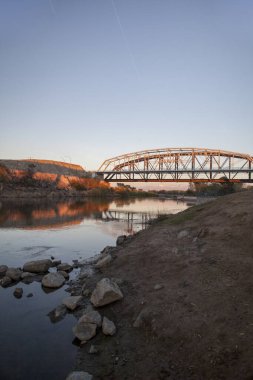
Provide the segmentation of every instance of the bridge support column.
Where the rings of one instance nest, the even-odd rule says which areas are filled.
[[[175,179],[178,180],[178,163],[179,157],[178,159],[178,154],[175,154]]]
[[[194,180],[195,176],[195,155],[193,151],[192,153],[192,180]]]

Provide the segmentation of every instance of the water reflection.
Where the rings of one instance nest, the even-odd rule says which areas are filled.
[[[102,199],[82,200],[63,200],[65,201],[46,200],[28,201],[30,200],[8,201],[4,201],[0,202],[0,228],[7,228],[32,229],[39,230],[55,228],[59,229],[81,224],[86,219],[100,220],[105,222],[114,221],[121,221],[126,223],[126,233],[135,233],[137,224],[141,228],[145,228],[150,220],[161,214],[174,213],[187,208],[187,204],[183,202],[175,202],[174,200],[148,199],[126,199],[106,200]]]
[[[0,203],[0,262],[10,266],[22,265],[26,261],[42,258],[49,258],[53,256],[57,259],[68,261],[73,259],[88,258],[98,253],[107,245],[114,245],[117,235],[132,234],[147,227],[148,220],[153,219],[158,215],[174,213],[187,208],[187,204],[174,201],[154,198],[142,199],[130,199],[124,200],[120,199],[102,200],[94,199],[50,201],[41,200],[16,202],[6,201]]]
[[[85,217],[90,218],[102,218],[102,213],[109,209],[109,202],[107,201],[68,201],[60,201],[46,200],[33,201],[23,200],[18,202],[10,201],[4,201],[0,203],[0,228],[14,228],[37,229],[42,229],[59,228],[73,225],[81,223]]]

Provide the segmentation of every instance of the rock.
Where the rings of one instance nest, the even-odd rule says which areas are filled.
[[[90,276],[87,274],[89,273],[83,272],[79,274],[79,279],[82,280]]]
[[[181,231],[177,234],[177,238],[180,239],[184,238],[189,236],[189,232],[187,230],[183,230]]]
[[[93,378],[94,377],[87,372],[79,371],[73,371],[75,372],[71,372],[67,377],[66,380],[92,380]]]
[[[100,252],[102,256],[105,255],[109,254],[110,253],[116,249],[116,247],[111,246],[107,246]]]
[[[127,238],[127,236],[125,235],[121,235],[120,237],[119,235],[116,241],[116,245],[119,246],[117,245],[122,245],[124,243]]]
[[[31,278],[37,275],[36,273],[24,272],[21,274],[21,279],[24,279]]]
[[[0,268],[0,276],[5,276],[6,273],[8,269],[8,266],[4,265],[1,265]]]
[[[80,341],[85,342],[89,340],[95,336],[96,334],[96,330],[97,326],[95,323],[91,323],[81,322],[78,321],[77,325],[75,327],[74,325],[73,332],[74,334]]]
[[[56,267],[62,263],[61,260],[54,260],[52,263],[53,267]]]
[[[172,253],[176,255],[179,253],[179,249],[177,247],[173,247],[172,249]]]
[[[63,270],[57,272],[61,274],[62,274],[62,275],[65,279],[69,279],[69,274],[65,271],[61,271]]]
[[[91,292],[89,289],[85,289],[83,290],[82,291],[82,295],[86,297],[90,296]]]
[[[89,350],[89,354],[95,354],[99,353],[99,350],[97,346],[93,345],[91,345]]]
[[[125,282],[124,281],[122,278],[112,278],[112,281],[116,283],[116,284],[120,286],[121,285]]]
[[[23,289],[21,288],[16,288],[13,293],[13,295],[17,298],[21,298],[23,294]]]
[[[147,308],[146,308],[142,310],[137,317],[134,323],[133,322],[133,327],[137,328],[141,327],[150,321],[151,317],[151,311]]]
[[[4,276],[0,281],[0,285],[3,287],[6,287],[12,283],[11,277],[10,279],[8,276]]]
[[[88,265],[92,265],[93,264],[97,261],[97,257],[98,255],[95,256],[90,258],[88,258],[84,259],[80,261],[79,260],[79,265],[80,267]]]
[[[29,293],[27,296],[27,298],[29,298],[33,297],[33,293]]]
[[[6,272],[6,276],[10,278],[12,281],[16,281],[15,282],[20,280],[22,272],[20,269],[16,268],[8,268],[8,270]]]
[[[45,259],[41,260],[31,261],[24,264],[23,269],[24,272],[40,273],[44,273],[48,271],[49,268],[53,266],[53,264],[51,260],[47,259]]]
[[[108,335],[113,336],[116,332],[116,327],[114,323],[107,318],[105,317],[104,316],[102,326],[102,330],[105,335]]]
[[[67,309],[65,305],[61,305],[57,306],[54,310],[54,314],[56,318],[57,318],[61,317],[65,315],[67,311]]]
[[[78,321],[78,323],[91,323],[95,324],[99,327],[100,327],[102,323],[102,319],[100,314],[96,311],[95,310],[91,310],[86,312],[85,313]]]
[[[80,285],[75,286],[71,285],[70,291],[70,295],[73,296],[81,296],[82,294],[81,295],[81,290]]]
[[[53,288],[58,288],[60,287],[64,284],[65,280],[65,279],[61,274],[57,272],[58,273],[50,273],[44,276],[42,280],[42,284],[44,287]]]
[[[63,271],[68,272],[72,270],[73,269],[71,265],[67,263],[62,263],[57,266],[57,271]]]
[[[68,309],[73,311],[74,310],[77,308],[79,302],[81,301],[82,297],[83,296],[71,296],[66,298],[61,302],[68,308]]]
[[[112,256],[109,254],[106,255],[106,256],[101,259],[95,264],[95,268],[99,269],[100,268],[107,266],[112,260]]]
[[[66,306],[62,304],[62,305],[57,306],[54,310],[51,311],[48,315],[52,323],[55,323],[63,319],[67,312],[67,310]]]
[[[207,227],[204,227],[200,229],[197,235],[198,238],[202,238],[206,236],[207,235],[209,231]]]
[[[159,290],[163,288],[163,285],[159,284],[157,284],[154,286],[154,290]]]
[[[92,293],[91,298],[91,303],[95,306],[97,307],[106,305],[114,302],[123,298],[123,295],[118,285],[114,282],[107,278],[105,278],[100,281],[97,284],[95,289]]]

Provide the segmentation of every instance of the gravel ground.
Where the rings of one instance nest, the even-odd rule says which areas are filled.
[[[179,214],[158,221],[145,230],[140,232],[117,248],[113,253],[114,259],[107,267],[97,270],[93,276],[80,280],[76,285],[78,289],[84,282],[89,290],[93,290],[97,281],[105,277],[116,278],[124,295],[124,299],[99,309],[100,313],[114,321],[117,327],[117,334],[112,337],[105,336],[100,332],[91,341],[80,347],[75,369],[88,371],[96,379],[148,379],[152,380],[165,379],[173,380],[198,379],[253,379],[253,299],[252,295],[253,285],[253,191],[247,191],[223,197],[209,203],[191,208]],[[99,353],[89,354],[90,345],[97,345]]]

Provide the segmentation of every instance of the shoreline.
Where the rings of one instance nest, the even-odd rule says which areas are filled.
[[[252,284],[253,261],[251,250],[253,242],[249,237],[250,220],[252,220],[252,192],[231,195],[192,208],[154,223],[146,229],[135,234],[116,247],[106,249],[106,253],[100,254],[99,259],[111,254],[112,259],[109,263],[95,270],[94,274],[87,276],[81,270],[79,279],[75,280],[71,291],[74,295],[80,294],[80,289],[85,288],[89,295],[86,300],[88,306],[90,296],[99,281],[104,278],[109,278],[118,284],[124,296],[123,300],[94,309],[114,322],[117,328],[116,336],[106,337],[100,332],[91,340],[80,346],[74,370],[89,372],[94,380],[103,379],[176,379],[238,379],[247,379],[253,370],[251,358],[252,353],[249,329],[251,325],[249,311],[253,307],[252,298],[247,290]],[[78,309],[73,314],[78,318],[83,314],[84,309]],[[91,346],[98,347],[95,354],[90,353]]]
[[[86,199],[95,198],[100,198],[111,199],[115,198],[120,199],[136,198],[140,199],[149,198],[159,198],[159,195],[141,194],[136,193],[132,194],[130,192],[122,195],[116,192],[112,193],[99,193],[99,189],[96,194],[97,189],[95,188],[91,190],[74,190],[60,189],[54,190],[50,189],[34,189],[28,190],[28,189],[4,191],[0,187],[0,200],[19,200],[38,199],[42,200],[43,199],[48,200],[55,199],[88,198]]]
[[[79,347],[73,371],[85,371],[93,376],[93,380],[147,379],[151,380],[164,379],[175,380],[222,379],[227,378],[248,380],[253,370],[251,341],[253,300],[251,295],[253,264],[252,248],[253,244],[252,228],[253,202],[253,192],[249,191],[219,198],[206,203],[193,206],[180,213],[167,215],[156,219],[145,229],[128,236],[123,235],[118,237],[115,246],[107,246],[99,253],[87,259],[74,261],[71,265],[58,261],[47,263],[47,267],[35,277],[30,268],[17,269],[20,283],[14,281],[8,285],[13,286],[14,294],[22,283],[28,284],[33,281],[41,282],[45,291],[43,280],[49,273],[58,272],[64,276],[68,301],[74,308],[70,310],[63,300],[50,311],[49,316],[53,323],[61,320],[70,313],[76,320],[72,335],[71,326],[67,331],[74,339],[73,343]],[[114,324],[115,330],[108,336],[99,324],[94,335],[84,338],[74,338],[80,319],[91,312],[99,316],[101,321],[105,319]],[[100,282],[105,278],[122,293],[124,297],[102,306],[93,303],[95,290]],[[77,267],[80,275],[68,278],[70,271]],[[52,263],[55,269],[48,271]]]

